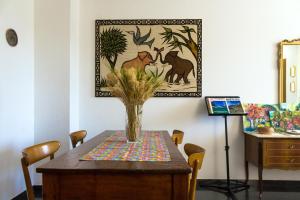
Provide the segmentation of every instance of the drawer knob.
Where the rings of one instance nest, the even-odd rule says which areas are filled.
[[[295,159],[293,157],[291,160],[290,158],[290,163],[294,163],[295,161]]]
[[[294,149],[295,147],[294,143],[293,145],[292,143],[289,147],[290,149]]]

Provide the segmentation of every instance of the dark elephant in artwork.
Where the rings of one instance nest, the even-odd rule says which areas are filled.
[[[194,67],[191,61],[186,59],[184,59],[178,56],[178,51],[169,51],[166,55],[164,61],[160,52],[160,60],[162,64],[166,64],[167,63],[171,65],[173,67],[166,73],[165,77],[165,81],[170,82],[168,83],[173,83],[173,79],[176,74],[177,76],[175,83],[177,83],[177,85],[182,78],[185,84],[186,84],[190,83],[189,82],[187,78],[190,72],[192,71],[195,78],[195,74]]]

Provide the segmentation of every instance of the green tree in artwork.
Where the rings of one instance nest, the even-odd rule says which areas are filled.
[[[182,52],[182,47],[186,47],[189,51],[190,50],[196,60],[197,58],[198,47],[196,43],[192,38],[192,33],[196,34],[195,30],[194,29],[187,26],[181,26],[184,28],[180,30],[179,29],[180,33],[174,32],[171,28],[163,27],[164,28],[164,32],[159,34],[163,35],[164,42],[162,43],[166,43],[165,42],[170,45],[168,46],[173,48],[171,49],[179,48]]]
[[[295,108],[295,111],[300,111],[300,104],[299,102]]]
[[[119,53],[120,54],[124,53],[127,47],[127,40],[121,30],[116,28],[108,28],[110,29],[103,30],[100,36],[100,46],[101,52],[100,50],[101,57],[106,58],[109,63],[112,70],[114,70]]]

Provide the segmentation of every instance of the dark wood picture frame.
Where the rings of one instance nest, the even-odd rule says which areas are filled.
[[[193,91],[181,91],[180,89],[171,91],[165,90],[156,92],[155,97],[202,97],[202,19],[139,19],[137,20],[96,20],[95,23],[95,97],[111,97],[111,93],[109,91],[101,90],[102,87],[103,75],[101,71],[101,68],[103,64],[103,56],[101,53],[101,34],[100,29],[103,27],[108,27],[106,30],[114,26],[123,25],[132,25],[137,27],[135,28],[149,26],[151,33],[151,27],[153,32],[153,25],[170,26],[168,25],[180,26],[183,30],[177,29],[173,31],[184,34],[190,34],[185,32],[184,31],[184,26],[190,26],[196,27],[196,30],[192,32],[196,45],[197,53],[193,52],[194,58],[193,62],[195,63],[193,71],[194,79]],[[173,85],[186,84],[187,89],[189,82],[186,82],[187,79],[180,79],[180,83],[175,81],[174,83],[170,82],[174,77],[179,79],[179,75],[175,74],[175,76],[171,76],[167,83]],[[174,51],[182,52],[182,48],[186,48],[183,45],[184,42],[180,41],[183,47],[173,47]],[[163,45],[168,46],[175,39],[171,39],[171,41],[168,41]],[[145,31],[140,34],[145,35]],[[111,60],[109,64],[113,63]],[[165,77],[167,77],[167,73],[166,73]],[[170,66],[173,68],[173,65]]]

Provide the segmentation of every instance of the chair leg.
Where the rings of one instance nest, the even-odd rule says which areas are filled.
[[[189,193],[189,200],[195,200],[196,186],[198,171],[199,167],[198,169],[199,161],[197,160],[195,160],[193,168],[191,180],[190,184]]]
[[[32,186],[29,172],[28,167],[24,159],[22,158],[21,160],[23,172],[26,185],[27,194],[28,200],[34,200],[35,198],[34,199],[34,194]]]

